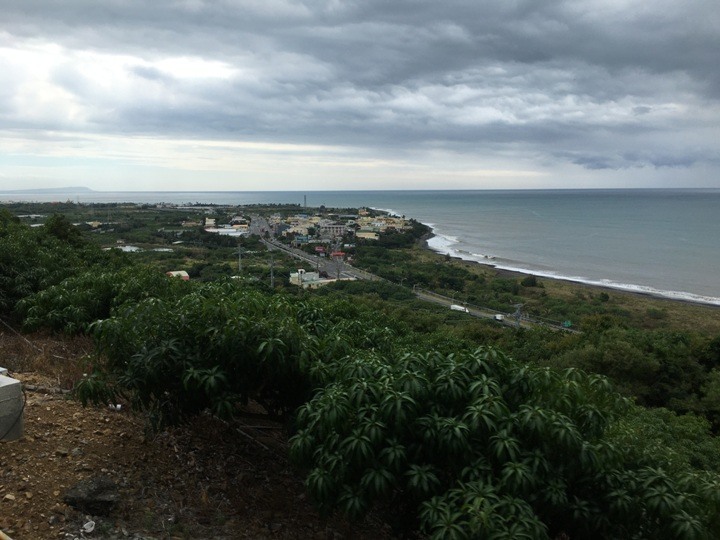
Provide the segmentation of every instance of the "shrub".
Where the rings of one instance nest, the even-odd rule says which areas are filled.
[[[329,365],[330,383],[297,411],[297,434],[291,440],[291,456],[308,469],[306,484],[312,496],[324,510],[339,509],[351,516],[359,516],[376,506],[395,516],[417,516],[414,524],[433,538],[550,538],[567,535],[573,538],[690,538],[707,534],[719,502],[716,496],[709,501],[702,490],[711,490],[717,478],[674,475],[628,458],[624,448],[605,441],[604,432],[626,409],[627,403],[611,391],[606,380],[570,369],[562,372],[526,366],[487,348],[473,352],[445,355],[434,353],[398,356],[360,355],[344,358]]]
[[[99,261],[103,258],[99,249],[87,245],[80,249],[65,241],[60,240],[51,234],[46,234],[44,228],[31,228],[6,217],[0,221],[0,307],[6,313],[14,313],[16,302],[46,288],[59,283],[64,279],[86,269],[88,265]]]
[[[183,286],[182,280],[169,280],[165,274],[146,267],[136,266],[116,271],[94,268],[81,274],[67,278],[63,282],[46,288],[21,300],[18,304],[18,310],[25,316],[24,325],[25,330],[34,330],[44,327],[70,334],[87,333],[89,326],[98,320],[108,318],[114,309],[129,303],[135,303],[149,297],[167,297],[179,294]]]
[[[155,427],[179,422],[207,408],[220,417],[231,417],[239,405],[255,400],[272,414],[283,416],[293,411],[308,399],[313,388],[327,383],[328,372],[323,363],[349,354],[361,348],[392,352],[399,336],[377,315],[346,302],[316,300],[308,301],[295,297],[268,294],[232,280],[224,282],[195,284],[182,296],[154,297],[123,304],[112,316],[93,325],[93,332],[100,355],[95,362],[95,370],[106,384],[96,393],[81,385],[77,392],[88,402],[101,402],[107,395],[107,387],[129,399],[135,407],[148,412]]]

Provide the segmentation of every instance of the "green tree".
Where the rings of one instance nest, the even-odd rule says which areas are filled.
[[[99,250],[91,247],[81,250],[42,231],[7,219],[0,227],[0,307],[8,314],[14,313],[16,303],[23,298],[59,282],[91,264],[98,262],[101,258]]]
[[[95,268],[68,278],[56,285],[52,285],[20,300],[16,308],[24,315],[24,329],[34,330],[44,327],[70,334],[87,333],[94,322],[108,318],[114,310],[127,304],[134,304],[147,298],[172,298],[180,295],[184,287],[184,282],[176,279],[168,279],[165,274],[151,268],[138,265],[118,270]]]
[[[48,218],[44,224],[44,228],[47,233],[61,241],[75,247],[79,247],[85,244],[85,240],[80,230],[68,220],[66,216],[62,214],[54,214]]]

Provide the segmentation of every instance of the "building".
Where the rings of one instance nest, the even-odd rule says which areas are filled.
[[[340,223],[324,220],[325,221],[320,221],[317,225],[319,231],[322,236],[327,236],[332,237],[343,236],[346,232],[348,226],[344,223]]]
[[[369,240],[378,240],[379,238],[379,234],[373,231],[365,230],[360,229],[362,230],[358,230],[355,234],[356,239],[357,238]]]
[[[308,272],[303,269],[299,269],[297,273],[291,273],[289,280],[290,284],[298,286],[304,289],[315,289],[337,281],[354,281],[356,278],[342,278],[338,279],[324,278],[317,272]]]

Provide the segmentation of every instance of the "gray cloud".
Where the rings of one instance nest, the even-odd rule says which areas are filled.
[[[34,0],[18,1],[0,1],[3,17],[0,45],[10,48],[19,41],[30,47],[52,42],[60,46],[66,61],[54,66],[48,82],[56,87],[58,103],[72,103],[73,111],[26,118],[20,107],[33,99],[18,81],[32,76],[33,66],[14,66],[12,75],[0,75],[1,121],[16,128],[77,130],[90,132],[345,145],[365,148],[381,153],[442,148],[461,153],[531,154],[546,162],[562,161],[593,170],[635,167],[687,167],[716,158],[719,144],[706,138],[720,119],[720,77],[716,55],[720,47],[720,7],[715,0],[606,2],[602,0],[496,2],[407,0],[322,0],[182,1],[72,0],[60,3]],[[116,66],[109,80],[98,74],[105,66],[88,61],[88,55],[116,57]]]

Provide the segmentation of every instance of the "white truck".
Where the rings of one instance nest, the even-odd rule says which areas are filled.
[[[466,307],[459,305],[455,304],[451,304],[450,307],[451,310],[465,312],[465,313],[469,313],[469,311]]]

